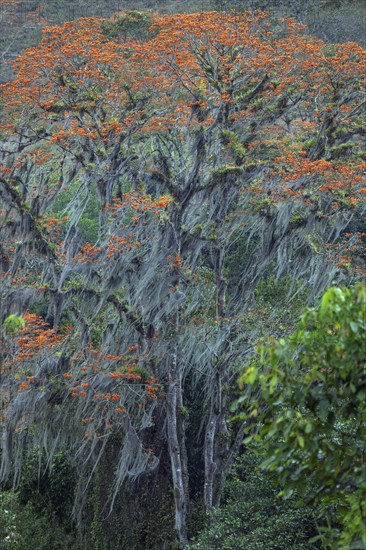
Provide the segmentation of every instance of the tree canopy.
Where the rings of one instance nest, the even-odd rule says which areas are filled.
[[[2,476],[19,478],[24,448],[31,443],[46,453],[48,464],[58,448],[63,448],[79,471],[75,514],[81,511],[92,476],[111,441],[116,445],[113,486],[108,497],[111,506],[123,482],[160,469],[159,462],[168,455],[174,496],[175,524],[181,546],[188,543],[186,520],[192,492],[192,449],[187,448],[188,432],[202,452],[202,493],[206,511],[218,505],[230,466],[243,441],[247,421],[231,423],[230,405],[240,366],[265,324],[275,333],[288,330],[289,302],[297,298],[313,300],[334,280],[350,282],[364,275],[364,236],[362,221],[366,199],[365,156],[365,50],[355,43],[330,45],[308,35],[305,27],[291,18],[271,26],[265,13],[240,12],[163,15],[128,11],[109,19],[87,18],[44,29],[41,45],[27,50],[15,61],[16,79],[2,86],[2,108],[0,160],[0,277],[1,319],[5,320],[1,351],[4,398]],[[281,307],[272,315],[270,303],[257,307],[258,289],[270,279],[275,287],[286,286]],[[10,316],[23,319],[15,331],[5,330]]]

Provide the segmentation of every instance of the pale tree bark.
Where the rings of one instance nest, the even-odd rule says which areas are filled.
[[[168,367],[167,421],[168,441],[168,446],[170,458],[175,508],[175,527],[181,548],[185,548],[189,544],[186,523],[189,499],[188,488],[189,477],[186,444],[186,434],[183,410],[183,386],[182,371],[179,359],[178,337],[180,321],[180,317],[179,304],[170,317],[172,318],[172,331],[173,337],[171,340],[173,348]],[[179,210],[173,218],[174,236],[176,243],[177,256],[181,254],[181,228],[182,224],[181,213]],[[174,268],[174,274],[177,282],[175,286],[179,286],[180,277],[179,270]]]
[[[221,480],[224,474],[225,463],[230,451],[230,437],[228,427],[228,397],[227,392],[224,388],[226,385],[224,381],[226,376],[224,363],[219,360],[215,367],[216,371],[212,383],[212,395],[210,405],[210,412],[206,428],[204,449],[205,469],[204,500],[205,509],[208,511],[214,507],[219,505],[222,485]]]
[[[179,540],[181,549],[188,545],[188,540],[186,524],[187,508],[187,494],[186,490],[187,482],[187,468],[184,435],[185,435],[184,425],[181,419],[181,413],[179,410],[179,405],[182,400],[182,385],[177,353],[177,348],[172,355],[169,371],[169,377],[167,401],[168,444],[171,464],[172,478],[174,494],[175,510],[175,527]]]
[[[221,241],[220,235],[229,207],[228,191],[224,188],[221,194],[221,201],[216,210],[214,221],[217,238],[213,245],[212,256],[213,269],[215,278],[216,296],[216,318],[218,329],[219,346],[212,364],[212,375],[210,393],[210,411],[206,429],[204,447],[205,472],[204,495],[205,510],[209,510],[218,504],[221,473],[224,460],[229,448],[229,433],[227,425],[228,396],[227,394],[228,382],[227,378],[230,367],[225,358],[230,335],[226,333],[225,320],[226,314],[226,284],[223,272],[226,254],[226,243]]]
[[[231,434],[229,429],[230,411],[230,396],[229,389],[232,383],[231,377],[232,373],[232,358],[231,349],[233,336],[226,320],[228,314],[226,302],[226,283],[224,275],[224,267],[227,250],[225,245],[218,238],[215,244],[215,248],[212,253],[216,292],[216,315],[219,330],[218,334],[219,344],[216,356],[212,362],[212,375],[210,393],[210,409],[206,428],[204,446],[205,477],[204,490],[204,504],[207,511],[220,505],[220,500],[224,484],[235,456],[239,449],[244,437],[244,426],[240,427],[236,434]],[[228,195],[224,192],[222,196],[222,202],[215,220],[216,228],[218,236],[229,208]]]

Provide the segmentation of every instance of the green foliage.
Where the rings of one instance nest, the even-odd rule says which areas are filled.
[[[132,38],[143,41],[153,38],[154,34],[150,29],[151,25],[152,15],[150,12],[132,10],[121,13],[117,13],[111,20],[105,22],[104,27],[104,31],[107,37],[115,40],[120,39],[126,40],[128,38]]]
[[[17,493],[10,491],[2,491],[0,494],[0,548],[5,549],[28,550],[33,547],[39,550],[62,550],[65,548],[72,550],[81,550],[82,546],[78,541],[77,533],[70,526],[66,527],[60,523],[59,519],[48,510],[39,511],[32,503],[22,504]]]
[[[266,470],[274,473],[284,488],[280,493],[287,498],[295,491],[304,492],[304,480],[310,480],[313,488],[306,496],[311,502],[320,502],[332,521],[341,524],[341,528],[324,528],[323,543],[333,548],[346,549],[358,544],[366,545],[366,468],[365,464],[366,404],[366,288],[360,284],[350,288],[330,288],[324,295],[319,307],[305,312],[294,334],[286,339],[268,342],[258,348],[256,358],[247,368],[240,381],[245,390],[237,405],[245,405],[248,419],[260,419],[259,432],[248,437],[247,442],[255,440],[266,450],[268,456],[262,465]]]
[[[89,199],[85,207],[78,223],[78,227],[81,231],[83,238],[90,243],[96,243],[98,236],[98,208],[96,187],[94,184],[89,191]],[[72,197],[76,196],[80,193],[79,186],[79,180],[70,184],[70,188],[64,190],[57,196],[52,209],[52,214],[58,217],[62,217],[66,214],[72,214],[69,210],[69,203],[72,199]],[[66,227],[66,222],[63,222],[63,226]]]
[[[306,541],[313,534],[314,526],[310,510],[305,506],[297,507],[295,498],[285,501],[278,499],[269,475],[258,469],[260,459],[259,455],[250,453],[238,459],[233,469],[233,473],[227,485],[225,502],[221,508],[214,510],[210,518],[210,525],[200,533],[191,548],[195,550],[206,550],[220,548],[220,550],[264,550],[279,550],[290,549],[303,550],[316,547]]]
[[[25,462],[22,477],[17,491],[7,490],[0,490],[0,548],[9,548],[19,550],[29,550],[29,548],[36,548],[40,550],[61,550],[65,548],[72,550],[77,550],[81,549],[76,530],[70,519],[72,507],[75,482],[74,471],[65,457],[62,453],[56,453],[48,469],[45,471],[45,464],[39,461],[39,450],[35,448]]]
[[[112,547],[119,550],[140,550],[144,548],[151,550],[159,550],[164,547],[175,550],[174,516],[171,493],[168,479],[157,479],[154,475],[145,477],[138,482],[133,482],[124,486],[119,493],[112,511],[106,503],[111,487],[111,472],[105,459],[98,469],[87,498],[88,502],[83,518],[84,529],[83,542],[85,548],[96,550],[106,550]],[[109,459],[113,454],[119,443],[118,437],[109,448]]]
[[[68,521],[72,508],[74,495],[75,479],[74,471],[64,454],[59,452],[55,454],[48,469],[46,469],[44,464],[39,462],[39,454],[38,449],[34,449],[32,453],[25,463],[22,478],[18,490],[18,496],[20,504],[25,505],[29,504],[32,508],[42,514],[47,510],[61,521]]]
[[[234,159],[237,164],[242,163],[247,153],[247,149],[240,141],[237,135],[232,131],[227,130],[223,130],[222,135],[223,139],[227,144],[228,148],[230,149]]]
[[[227,179],[231,176],[235,178],[242,174],[242,168],[237,166],[231,165],[222,165],[211,171],[212,182],[219,183],[223,183],[227,182]]]
[[[23,318],[20,316],[15,315],[17,314],[10,314],[4,321],[2,327],[2,331],[5,337],[6,336],[12,336],[16,335],[19,331],[19,330],[25,326],[25,322]]]
[[[332,158],[343,158],[341,157],[347,155],[351,154],[354,147],[354,143],[345,143],[340,145],[334,146],[329,149],[329,154],[330,154]]]

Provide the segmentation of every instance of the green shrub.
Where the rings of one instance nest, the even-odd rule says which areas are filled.
[[[209,550],[214,549],[229,550],[303,550],[317,547],[307,542],[315,532],[315,526],[310,509],[305,506],[297,507],[295,498],[284,500],[277,498],[275,489],[268,474],[260,471],[257,467],[261,460],[256,454],[246,454],[238,460],[234,468],[234,472],[227,484],[224,502],[220,508],[213,511],[209,518],[209,525],[198,535],[191,548],[195,550]]]
[[[43,550],[81,550],[82,547],[79,542],[76,531],[71,526],[66,526],[60,522],[56,515],[48,510],[44,509],[40,511],[30,502],[24,505],[20,502],[19,494],[11,491],[2,491],[0,494],[0,548],[4,550],[8,548],[12,550],[28,550],[32,549]]]

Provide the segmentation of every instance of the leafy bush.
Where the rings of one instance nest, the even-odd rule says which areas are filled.
[[[211,549],[230,550],[280,550],[289,549],[303,550],[317,547],[306,542],[314,532],[315,528],[311,510],[305,506],[297,507],[295,498],[281,500],[276,497],[276,491],[268,474],[258,470],[259,456],[253,453],[239,458],[234,468],[234,472],[227,484],[225,499],[223,506],[212,513],[209,519],[210,525],[201,532],[192,546],[194,550],[207,550]]]
[[[39,450],[35,447],[25,461],[22,477],[17,491],[3,489],[0,493],[0,549],[7,548],[22,550],[28,550],[33,547],[39,550],[62,550],[66,548],[72,550],[77,550],[81,548],[75,527],[71,519],[71,514],[75,482],[74,470],[62,453],[56,453],[47,469],[39,461]]]
[[[259,420],[259,431],[248,436],[246,443],[254,439],[267,455],[262,467],[273,473],[284,487],[283,495],[291,495],[295,489],[300,494],[310,479],[311,491],[304,495],[309,502],[322,504],[326,516],[330,516],[330,526],[322,529],[325,547],[335,549],[366,548],[366,486],[365,482],[366,384],[366,287],[359,284],[349,288],[332,287],[325,293],[318,308],[308,309],[303,315],[294,333],[288,338],[270,342],[257,348],[257,355],[242,377],[243,395],[237,402],[247,408],[246,417]]]
[[[4,491],[0,493],[0,548],[4,549],[28,550],[32,548],[39,550],[62,550],[66,548],[69,550],[80,550],[81,546],[78,541],[76,533],[72,528],[68,528],[61,524],[56,515],[48,510],[39,511],[30,501],[25,505],[21,504],[20,499],[18,494],[11,491]]]

